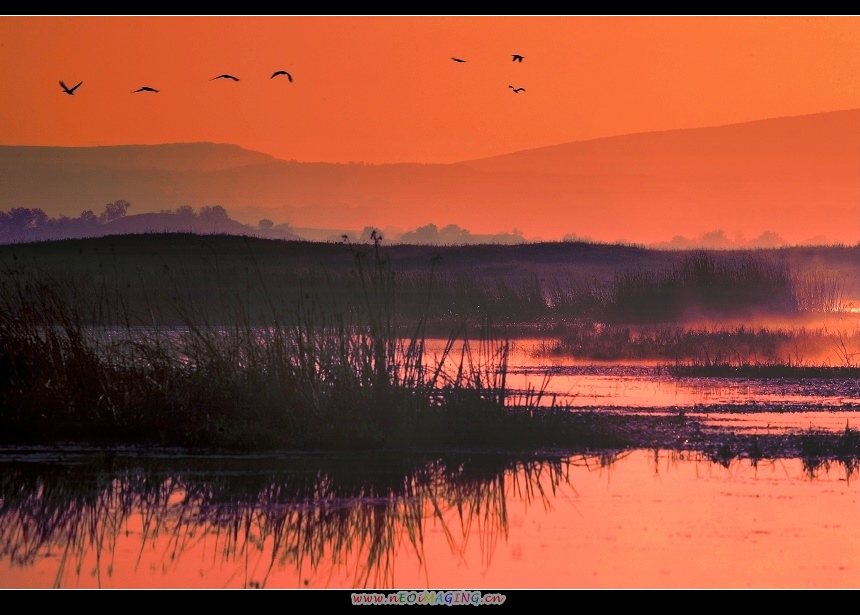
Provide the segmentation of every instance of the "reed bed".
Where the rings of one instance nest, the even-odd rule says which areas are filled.
[[[294,263],[279,272],[273,262],[259,263],[251,251],[243,261],[222,259],[212,248],[208,268],[183,268],[181,259],[131,275],[107,258],[94,267],[63,271],[17,260],[0,267],[0,438],[8,442],[67,440],[257,449],[261,448],[536,447],[575,444],[611,437],[569,420],[569,411],[544,398],[545,386],[513,396],[507,387],[508,344],[498,332],[511,323],[548,321],[568,322],[557,351],[592,358],[688,359],[711,364],[743,360],[781,361],[775,347],[789,342],[780,331],[682,332],[647,321],[686,312],[690,305],[731,312],[734,306],[800,310],[791,273],[760,259],[719,259],[709,254],[695,254],[668,269],[621,273],[611,283],[568,281],[527,273],[501,283],[498,278],[443,276],[441,257],[432,258],[422,273],[396,271],[378,236],[371,245],[349,246],[350,266],[325,271]],[[428,329],[446,325],[449,340],[441,356],[429,358],[425,351]],[[824,306],[832,297],[810,282],[806,309]],[[854,362],[859,352],[851,337],[840,340],[845,361]],[[592,315],[587,318],[559,318],[568,313]],[[616,321],[625,315],[636,321],[630,325]]]
[[[554,356],[567,356],[578,359],[601,361],[631,361],[692,362],[702,364],[771,364],[806,365],[816,362],[833,366],[851,367],[856,365],[860,356],[860,327],[846,323],[841,327],[830,326],[758,327],[745,325],[727,326],[639,325],[603,323],[586,320],[575,320],[558,324],[555,329],[556,342],[544,344],[542,352]]]
[[[685,318],[718,314],[723,316],[765,310],[778,313],[790,313],[798,310],[791,274],[787,267],[775,265],[750,256],[718,259],[707,252],[692,255],[680,263],[661,271],[626,271],[616,276],[612,290],[612,302],[608,307],[608,320],[615,322],[652,322],[667,321],[676,322]]]
[[[691,254],[664,268],[629,268],[617,271],[609,280],[579,275],[575,270],[534,272],[513,271],[504,278],[479,275],[469,276],[440,274],[436,281],[432,305],[437,323],[466,315],[491,314],[499,324],[516,325],[543,323],[543,329],[564,322],[590,321],[614,325],[674,324],[705,319],[728,321],[752,317],[845,314],[850,303],[839,277],[823,271],[792,272],[788,265],[752,253],[719,255],[707,252]],[[400,279],[401,315],[413,319],[423,307],[421,292],[428,280],[425,273],[408,273]]]
[[[507,278],[443,276],[436,282],[437,292],[433,299],[434,313],[441,315],[462,315],[480,312],[493,314],[498,320],[509,323],[573,320],[589,320],[615,324],[674,323],[704,319],[729,319],[765,315],[832,314],[844,311],[849,303],[839,278],[824,272],[793,273],[788,266],[751,255],[717,257],[709,252],[693,254],[670,266],[660,269],[629,268],[616,272],[612,280],[600,280],[567,273],[553,273],[546,275],[515,273]],[[413,274],[403,280],[402,296],[411,297],[427,282],[423,276]],[[421,305],[417,301],[407,300],[407,306]]]
[[[860,378],[860,366],[840,366],[770,362],[758,363],[760,362],[697,361],[699,362],[679,363],[663,367],[667,372],[675,376],[690,377],[732,377],[755,378]]]
[[[629,250],[617,246],[594,255],[592,245],[571,252],[559,246],[535,246],[527,256],[513,247],[473,246],[469,249],[392,246],[385,252],[399,255],[395,293],[397,317],[401,325],[427,318],[427,325],[444,335],[464,318],[475,324],[488,314],[498,326],[585,320],[615,324],[666,324],[699,319],[739,319],[753,315],[830,314],[846,312],[849,301],[843,282],[847,279],[844,265],[839,271],[816,269],[788,253],[700,251],[669,256],[655,252],[632,256]],[[124,305],[123,314],[148,323],[153,316],[163,324],[178,326],[183,324],[173,308],[178,289],[199,304],[206,304],[211,319],[229,322],[233,299],[241,297],[249,314],[257,317],[269,311],[271,302],[292,305],[305,294],[319,299],[322,304],[349,305],[363,289],[349,250],[373,250],[373,246],[348,246],[252,241],[247,238],[154,235],[122,238],[122,242],[107,239],[35,244],[14,247],[21,255],[15,266],[40,263],[43,271],[57,278],[85,281],[96,292],[79,294],[80,307],[92,312],[103,307],[104,291],[114,292]],[[428,302],[427,288],[432,275],[433,292]],[[432,273],[426,264],[433,258],[437,261]],[[9,259],[8,250],[0,250],[0,259]],[[266,293],[258,292],[263,279]]]
[[[193,300],[197,281],[174,277],[173,304],[148,306],[149,323],[128,313],[122,288],[72,279],[58,279],[32,268],[6,268],[0,287],[0,421],[6,441],[79,440],[248,449],[271,448],[334,448],[363,449],[420,446],[529,446],[554,433],[553,423],[561,414],[531,407],[539,403],[540,392],[532,392],[513,405],[506,388],[508,344],[494,335],[491,320],[485,319],[476,339],[465,336],[465,325],[452,331],[445,351],[431,362],[425,354],[425,327],[433,289],[433,275],[425,288],[424,314],[408,323],[408,336],[398,321],[395,273],[377,241],[372,247],[353,249],[355,295],[340,303],[305,292],[289,303],[269,292],[263,276],[249,270],[247,289],[215,304]]]

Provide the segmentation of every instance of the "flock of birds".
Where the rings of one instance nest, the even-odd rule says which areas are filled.
[[[64,93],[70,95],[74,95],[76,90],[83,84],[83,80],[72,87],[68,87],[61,79],[59,83]],[[289,82],[293,82],[293,78],[291,74],[284,70],[278,70],[271,75],[270,79],[281,76],[285,76]],[[131,92],[132,93],[149,92],[158,94],[159,90],[149,86],[143,86]],[[211,80],[226,79],[238,82],[239,78],[229,74],[221,74],[211,79]]]
[[[517,54],[512,54],[512,61],[522,63],[524,56]],[[525,88],[519,87],[515,87],[512,85],[507,86],[516,94],[520,92],[525,92]],[[468,61],[457,57],[453,57],[451,58],[454,62],[463,63]]]
[[[61,79],[59,83],[64,93],[70,95],[74,95],[76,90],[83,84],[83,80],[72,87],[68,87]],[[285,76],[289,82],[293,83],[293,78],[291,74],[284,70],[277,70],[271,75],[270,79],[281,76]],[[130,93],[140,93],[144,92],[155,93],[159,93],[158,89],[148,86],[143,86],[135,90]],[[211,80],[226,79],[237,82],[241,79],[230,74],[225,73],[212,78]],[[525,57],[519,54],[512,54],[512,61],[521,63]],[[510,85],[508,87],[515,93],[524,92],[525,88]],[[457,57],[450,58],[457,63],[464,63],[468,61]]]

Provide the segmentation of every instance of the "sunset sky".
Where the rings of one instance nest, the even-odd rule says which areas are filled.
[[[0,16],[0,57],[5,73],[0,95],[0,144],[70,146],[196,142],[230,143],[288,160],[380,163],[403,162],[450,163],[574,141],[639,132],[720,125],[751,120],[860,107],[860,17],[482,16]],[[61,92],[60,79],[70,86],[83,81],[72,97]],[[275,70],[289,70],[294,81],[270,77]],[[240,77],[240,82],[212,78],[225,72]],[[160,90],[132,94],[143,85]],[[512,53],[524,56],[522,63],[512,61]],[[526,89],[515,94],[508,86]]]

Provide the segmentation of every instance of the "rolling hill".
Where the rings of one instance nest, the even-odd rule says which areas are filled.
[[[431,222],[440,226],[456,224],[477,234],[519,229],[529,239],[554,240],[570,233],[600,241],[651,243],[722,229],[730,236],[752,237],[771,231],[791,243],[818,242],[856,243],[860,237],[860,109],[856,109],[722,126],[635,134],[556,145],[454,164],[345,164],[286,161],[231,145],[209,143],[84,147],[0,146],[0,209],[19,207],[41,208],[49,215],[76,215],[86,209],[100,210],[104,204],[121,198],[133,204],[132,214],[220,204],[238,221],[252,225],[264,217],[298,227],[345,228],[384,227],[406,231]]]

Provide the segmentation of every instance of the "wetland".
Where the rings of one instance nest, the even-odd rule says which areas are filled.
[[[0,460],[3,470],[0,548],[3,587],[441,588],[828,587],[857,587],[860,576],[860,534],[857,530],[860,384],[859,248],[840,246],[747,251],[657,251],[628,246],[570,243],[511,246],[386,246],[378,236],[368,245],[268,241],[237,237],[153,234],[3,246],[0,252]]]

